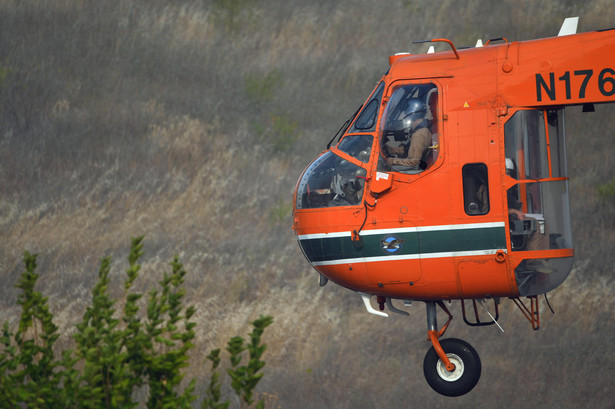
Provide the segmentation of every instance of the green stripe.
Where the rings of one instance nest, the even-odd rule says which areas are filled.
[[[393,235],[384,233],[375,235],[361,235],[362,245],[355,246],[350,237],[341,237],[306,239],[298,240],[308,260],[316,262],[344,259],[379,257],[389,255],[414,255],[447,252],[459,252],[485,250],[506,248],[505,227],[490,227],[488,228],[475,228],[433,231],[394,233],[395,236],[402,240],[400,249],[393,253],[383,249],[382,240]]]

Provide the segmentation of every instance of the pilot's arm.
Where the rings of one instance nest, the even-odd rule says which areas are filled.
[[[431,143],[431,132],[426,128],[420,128],[412,136],[407,158],[390,158],[389,160],[390,164],[412,167],[418,166],[425,152]]]
[[[522,202],[518,199],[513,191],[513,187],[507,191],[508,211],[509,216],[513,215],[517,216],[518,220],[522,220],[525,218],[524,214],[521,210],[523,206]]]
[[[519,220],[524,220],[525,216],[523,212],[519,210],[513,208],[509,208],[508,211],[509,216],[511,215],[515,215],[518,219]]]

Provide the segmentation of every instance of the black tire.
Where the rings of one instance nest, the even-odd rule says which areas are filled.
[[[425,377],[429,385],[437,392],[443,395],[453,397],[465,394],[472,390],[477,384],[481,374],[481,361],[475,349],[469,344],[463,340],[452,338],[440,340],[441,346],[451,362],[456,366],[454,371],[448,372],[436,352],[433,346],[429,349],[425,357],[423,368]]]

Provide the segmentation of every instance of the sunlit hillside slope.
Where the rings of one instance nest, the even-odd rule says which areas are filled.
[[[113,291],[119,294],[131,236],[146,235],[143,271],[136,285],[145,292],[157,282],[176,253],[187,268],[188,302],[198,307],[198,337],[189,377],[197,377],[201,389],[209,373],[202,361],[212,347],[223,347],[230,336],[247,331],[250,320],[267,313],[276,319],[263,338],[268,345],[266,374],[258,389],[271,395],[271,408],[494,408],[606,408],[612,405],[612,374],[615,369],[614,280],[615,245],[614,162],[615,106],[596,106],[596,113],[582,114],[578,108],[567,111],[571,202],[577,259],[571,278],[549,296],[554,316],[542,301],[542,328],[536,333],[508,300],[502,308],[503,334],[496,328],[472,329],[464,326],[458,305],[452,307],[457,317],[446,335],[467,339],[481,353],[484,374],[473,393],[451,401],[428,389],[421,370],[427,344],[424,306],[414,303],[410,317],[379,318],[366,313],[358,296],[331,284],[322,288],[299,250],[290,227],[292,191],[300,173],[367,96],[388,66],[388,55],[402,51],[424,52],[411,41],[445,36],[461,46],[492,38],[522,40],[555,35],[565,17],[580,15],[579,32],[615,27],[615,10],[608,1],[421,1],[175,0],[105,0],[0,0],[0,321],[14,324],[18,313],[15,288],[24,250],[39,253],[39,289],[48,297],[66,346],[88,302],[101,257],[113,255]]]

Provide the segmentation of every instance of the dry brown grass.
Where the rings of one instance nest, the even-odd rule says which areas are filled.
[[[613,179],[612,106],[600,106],[591,116],[573,112],[568,116],[571,202],[578,264],[567,282],[550,296],[557,313],[552,317],[543,303],[543,329],[535,333],[509,302],[503,308],[504,335],[494,328],[470,330],[457,318],[446,335],[468,339],[480,352],[485,370],[475,393],[455,400],[444,400],[428,389],[420,370],[426,349],[424,305],[413,305],[411,317],[381,319],[366,314],[357,295],[331,284],[321,289],[294,241],[288,209],[297,176],[366,96],[386,69],[389,53],[414,50],[411,41],[446,36],[461,45],[500,36],[515,40],[555,34],[563,17],[581,14],[580,30],[610,27],[614,10],[607,1],[571,2],[468,2],[436,1],[427,6],[416,2],[280,2],[269,0],[253,4],[240,29],[228,30],[215,16],[213,2],[110,1],[94,3],[75,0],[0,2],[0,133],[0,264],[4,284],[0,292],[0,321],[17,319],[14,285],[19,275],[23,250],[39,253],[40,290],[50,297],[51,308],[64,333],[61,344],[69,345],[73,326],[88,304],[100,257],[114,256],[112,281],[120,288],[130,237],[145,234],[145,258],[136,289],[145,292],[154,285],[177,252],[189,273],[186,279],[189,303],[198,306],[198,341],[188,376],[204,382],[208,372],[202,361],[212,347],[222,347],[231,335],[247,333],[250,321],[262,314],[274,315],[275,321],[265,334],[267,368],[261,391],[271,393],[270,407],[296,408],[441,407],[608,407],[610,374],[615,367],[611,323],[614,246],[615,216],[611,204],[599,201],[597,187]],[[298,125],[291,148],[278,152],[255,130],[276,114]],[[246,93],[246,81],[275,71],[281,78],[270,99]]]

